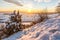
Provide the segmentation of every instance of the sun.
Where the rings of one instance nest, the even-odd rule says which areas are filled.
[[[31,3],[28,3],[24,5],[24,9],[27,9],[27,12],[31,12],[33,8],[33,3],[29,2]]]
[[[30,2],[28,5],[27,3],[27,8],[29,13],[32,12],[33,6]]]
[[[32,13],[32,9],[28,9],[29,14],[31,11]]]

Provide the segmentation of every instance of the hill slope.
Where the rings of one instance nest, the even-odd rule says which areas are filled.
[[[39,23],[35,25],[28,29],[25,29],[24,32],[24,36],[23,36],[20,38],[16,40],[60,40],[60,16],[58,16],[58,17],[50,19],[49,19],[45,22]]]
[[[35,25],[27,29],[25,29],[21,32],[19,32],[9,37],[4,39],[5,40],[60,40],[60,16],[57,17],[49,19],[48,20],[44,22],[38,23]]]

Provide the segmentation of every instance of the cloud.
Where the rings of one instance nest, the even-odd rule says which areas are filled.
[[[60,2],[60,0],[57,1]]]
[[[4,0],[4,1],[15,4],[20,6],[24,6],[19,2],[21,1],[15,0]]]
[[[44,0],[44,2],[51,2],[51,0]]]
[[[43,2],[43,0],[33,0],[39,2]]]
[[[51,2],[51,0],[35,0],[33,1],[42,2]]]

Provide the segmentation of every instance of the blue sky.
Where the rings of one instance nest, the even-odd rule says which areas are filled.
[[[38,1],[36,0],[17,0],[20,1],[21,4],[22,2],[23,6],[18,6],[13,3],[9,3],[2,0],[0,0],[0,8],[7,9],[5,8],[10,9],[15,9],[24,8],[22,9],[26,8],[24,9],[30,9],[28,8],[32,9],[30,8],[35,9],[39,9],[39,8],[43,9],[47,7],[48,8],[53,8],[58,4],[59,0],[51,0],[47,2],[43,0],[39,2],[39,0]]]

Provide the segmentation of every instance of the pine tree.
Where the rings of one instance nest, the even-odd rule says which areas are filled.
[[[15,22],[16,20],[16,11],[15,9],[10,19],[12,21],[10,22]]]
[[[15,14],[16,12],[15,10],[11,16],[10,21],[12,22],[7,22],[7,26],[6,24],[7,28],[6,26],[7,29],[6,34],[9,35],[13,34],[13,33],[18,31],[22,28],[21,25],[21,15],[19,15],[19,10],[17,14]]]
[[[17,13],[17,19],[18,29],[22,29],[21,22],[21,15],[19,14],[19,10]]]

